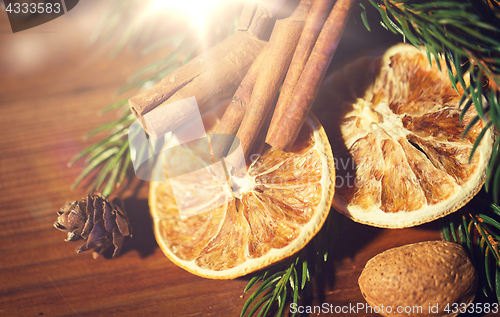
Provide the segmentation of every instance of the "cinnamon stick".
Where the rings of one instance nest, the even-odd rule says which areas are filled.
[[[220,134],[236,134],[238,130],[250,100],[253,89],[258,75],[261,70],[266,53],[266,48],[264,48],[255,60],[237,89],[233,96],[231,104],[228,107],[217,128],[215,133]]]
[[[269,0],[265,1],[258,1],[246,2],[243,10],[238,22],[236,29],[239,31],[244,31],[251,35],[255,37],[260,38],[264,32],[268,22],[271,17],[275,15],[278,10],[283,4],[287,0]]]
[[[264,48],[257,57],[240,84],[233,97],[231,103],[226,110],[211,139],[212,153],[217,160],[227,155],[235,139],[230,135],[236,136],[242,121],[251,97],[252,92],[259,73],[266,57],[266,48]],[[254,25],[259,25],[259,19],[254,16],[262,16],[259,10],[268,11],[273,16],[286,0],[278,0],[276,1],[259,1],[259,6],[254,8],[255,3],[247,2],[244,10],[238,22],[237,29],[250,32],[252,34],[262,32],[262,29],[256,29]],[[251,11],[253,7],[256,11]]]
[[[249,36],[241,32],[236,32],[228,38],[208,52],[197,57],[162,80],[152,88],[133,97],[128,101],[132,111],[138,119],[157,107],[166,107],[173,108],[163,112],[170,114],[160,122],[155,122],[158,126],[153,126],[148,122],[149,133],[161,135],[173,130],[190,119],[190,114],[183,114],[183,110],[171,106],[174,102],[195,96],[200,112],[219,102],[220,100],[231,97],[256,57],[266,42]]]
[[[323,26],[334,4],[335,0],[315,0],[312,6],[308,16],[288,71],[284,81],[268,132],[268,137],[272,137],[275,133],[274,131],[278,125],[283,114],[287,111],[289,111],[288,107],[293,95],[294,90],[308,60],[311,52]]]
[[[292,58],[296,46],[304,25],[307,15],[311,5],[312,0],[302,0],[298,6],[290,17],[276,22],[264,57],[263,58],[266,63],[266,67],[262,67],[258,76],[251,96],[250,101],[237,134],[242,146],[245,157],[247,157],[267,116],[271,110]]]
[[[285,111],[271,129],[273,133],[266,138],[266,142],[277,149],[288,151],[294,143],[307,116],[340,40],[352,8],[356,2],[355,0],[337,0],[320,33],[304,69],[300,77],[294,90],[293,95],[286,112]]]
[[[217,135],[236,135],[241,124],[251,97],[252,92],[258,75],[261,70],[266,54],[266,46],[260,53],[255,60],[240,84],[214,133]],[[216,137],[212,139],[212,149],[214,157],[218,159],[219,158],[225,157],[235,138],[225,137]]]

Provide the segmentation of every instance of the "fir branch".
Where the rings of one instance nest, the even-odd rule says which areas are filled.
[[[125,179],[131,162],[128,153],[129,148],[128,143],[128,127],[135,119],[128,108],[128,104],[125,99],[107,107],[102,111],[108,111],[115,108],[120,108],[124,111],[124,115],[118,120],[108,123],[89,132],[84,138],[86,139],[101,131],[107,131],[109,135],[101,141],[84,149],[68,162],[68,167],[79,160],[85,158],[83,170],[72,185],[72,190],[82,181],[90,175],[93,171],[98,170],[94,177],[89,189],[89,192],[103,188],[101,192],[104,196],[109,196],[112,192],[114,188],[119,186]]]
[[[383,27],[393,32],[402,34],[410,42],[418,47],[422,46],[426,49],[429,63],[433,63],[432,56],[440,68],[439,60],[442,56],[446,60],[447,71],[453,85],[458,92],[458,86],[462,87],[463,93],[459,108],[463,106],[461,119],[470,106],[474,105],[478,114],[467,128],[465,133],[475,124],[481,120],[485,122],[484,130],[479,136],[471,153],[471,157],[488,128],[492,125],[496,127],[497,133],[500,129],[500,105],[498,101],[500,92],[500,7],[497,0],[461,0],[439,1],[405,0],[368,0],[380,13]],[[497,141],[493,154],[489,163],[485,190],[490,191],[490,183],[492,183],[495,203],[499,203],[498,190],[500,186],[500,173],[498,153],[500,149]],[[362,19],[369,30],[369,26],[363,5]],[[465,76],[469,77],[469,85],[466,84]]]
[[[276,265],[263,272],[259,273],[250,280],[244,291],[247,292],[259,281],[263,281],[252,294],[244,305],[240,315],[242,317],[248,312],[247,316],[252,316],[260,309],[258,316],[269,316],[270,309],[278,307],[278,311],[277,316],[284,316],[284,309],[286,302],[287,295],[292,295],[292,302],[297,302],[299,298],[299,292],[306,286],[308,275],[304,271],[298,270],[298,267],[305,266],[307,270],[307,261],[304,261],[301,255],[298,255],[283,268]]]
[[[461,212],[455,213],[443,219],[444,224],[441,230],[443,239],[449,241],[461,244],[468,253],[479,275],[480,281],[480,289],[485,296],[496,295],[497,300],[500,304],[500,215],[500,208],[496,203],[487,204],[484,197],[477,197]]]

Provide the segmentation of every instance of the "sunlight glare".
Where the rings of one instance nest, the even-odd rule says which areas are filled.
[[[154,11],[165,10],[169,10],[181,12],[188,15],[191,20],[192,25],[198,28],[204,25],[207,15],[212,10],[218,6],[231,1],[229,0],[153,0],[151,5],[150,10]]]

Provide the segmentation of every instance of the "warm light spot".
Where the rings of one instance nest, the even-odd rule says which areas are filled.
[[[220,7],[231,2],[231,0],[152,0],[150,10],[154,12],[161,10],[165,10],[174,12],[175,10],[180,14],[186,14],[190,19],[193,27],[200,27],[204,24],[207,17],[214,8]]]

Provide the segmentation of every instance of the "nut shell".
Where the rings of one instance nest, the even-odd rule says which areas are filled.
[[[473,301],[477,288],[477,274],[465,250],[459,244],[443,241],[431,241],[413,244],[391,249],[379,254],[368,261],[359,278],[360,289],[368,304],[373,307],[384,307],[391,306],[391,314],[386,309],[379,312],[383,316],[455,316],[459,314],[447,314],[443,310],[448,303],[468,304]],[[422,311],[418,314],[398,313],[395,309],[399,306],[404,307],[422,306]],[[435,307],[438,304],[439,314],[434,311],[430,311],[429,307]]]

